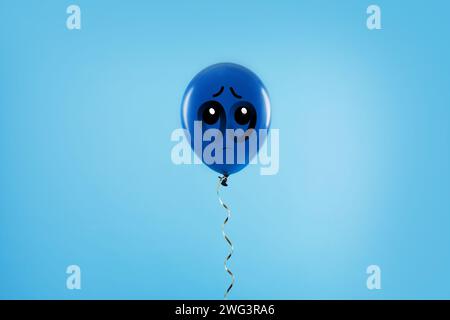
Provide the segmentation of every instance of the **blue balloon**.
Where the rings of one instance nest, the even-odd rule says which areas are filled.
[[[270,123],[271,107],[268,93],[264,85],[257,75],[243,66],[231,63],[220,63],[208,67],[200,72],[192,79],[184,93],[181,110],[182,125],[190,133],[190,144],[197,156],[211,169],[226,176],[237,172],[245,168],[257,153],[264,142]],[[206,158],[205,154],[213,156],[213,160]],[[261,135],[261,129],[265,129]]]

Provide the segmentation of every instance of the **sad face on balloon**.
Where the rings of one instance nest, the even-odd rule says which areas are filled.
[[[258,76],[248,69],[240,65],[229,63],[221,63],[208,67],[197,74],[189,84],[184,94],[181,113],[183,127],[189,131],[190,135],[191,146],[206,165],[215,171],[227,176],[243,169],[250,162],[264,142],[266,134],[258,134],[261,128],[266,133],[270,125],[270,100],[266,89]],[[220,161],[205,161],[204,155],[209,151]],[[198,148],[195,142],[201,134],[201,142]],[[220,133],[221,139],[208,133]]]

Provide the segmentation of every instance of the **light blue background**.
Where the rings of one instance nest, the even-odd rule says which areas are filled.
[[[273,116],[272,127],[280,129],[280,172],[274,176],[260,176],[258,167],[252,166],[232,177],[224,195],[235,213],[227,229],[237,249],[230,265],[238,278],[229,298],[305,299],[336,298],[450,298],[450,85],[449,4],[445,1],[375,1],[382,9],[382,31],[369,31],[366,27],[366,8],[372,1],[194,1],[0,1],[0,298],[77,298],[221,299],[229,281],[222,264],[228,250],[219,230],[225,214],[215,196],[216,174],[202,165],[176,167],[170,159],[172,129],[180,127],[180,101],[186,85],[197,72],[210,64],[226,61],[240,63],[254,70],[264,81],[272,97]],[[66,30],[66,7],[75,2],[82,9],[82,31]],[[369,291],[366,287],[366,267],[374,263],[382,268],[382,291]],[[82,291],[66,290],[66,266],[76,264],[82,268]]]

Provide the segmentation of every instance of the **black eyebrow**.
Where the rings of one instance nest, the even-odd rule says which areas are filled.
[[[222,86],[218,92],[214,94],[213,93],[213,97],[218,97],[221,93],[222,95],[223,90],[224,92],[224,87]]]
[[[230,92],[231,90],[232,95],[239,99],[243,98],[241,97],[243,96],[238,95],[233,88],[234,87],[230,87]]]

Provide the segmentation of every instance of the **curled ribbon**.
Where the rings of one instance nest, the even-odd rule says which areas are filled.
[[[227,182],[228,176],[224,175],[225,176],[220,176],[219,179],[217,186],[216,192],[219,200],[219,202],[226,211],[227,212],[227,216],[224,221],[222,227],[222,233],[225,240],[228,244],[230,248],[230,251],[226,258],[224,262],[224,266],[225,270],[231,277],[231,283],[226,291],[224,295],[224,299],[227,299],[227,297],[234,284],[235,280],[234,274],[231,271],[227,266],[227,263],[231,257],[233,253],[234,249],[233,245],[229,238],[225,232],[225,227],[231,216],[231,211],[229,207],[224,203],[220,195],[220,190],[221,186],[227,186]]]

